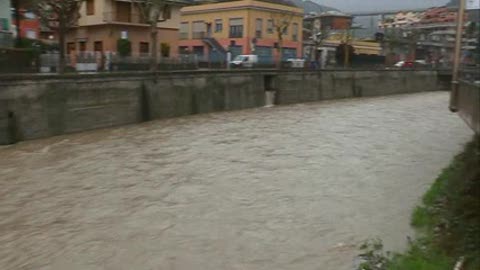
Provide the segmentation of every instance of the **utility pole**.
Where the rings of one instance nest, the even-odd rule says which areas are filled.
[[[459,6],[457,20],[456,39],[454,57],[454,61],[452,79],[452,87],[450,97],[450,103],[449,107],[450,111],[454,112],[458,111],[458,107],[457,102],[458,102],[459,80],[459,74],[460,62],[462,46],[462,40],[464,24],[465,12],[466,0],[459,0]]]
[[[344,54],[344,67],[345,69],[349,67],[349,62],[351,61],[350,56],[350,34],[348,28],[345,33],[345,37]]]

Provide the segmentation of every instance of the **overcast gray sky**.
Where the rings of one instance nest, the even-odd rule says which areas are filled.
[[[403,9],[414,8],[423,8],[435,6],[440,6],[446,4],[450,0],[312,0],[324,5],[334,7],[346,12],[361,11],[389,10]]]

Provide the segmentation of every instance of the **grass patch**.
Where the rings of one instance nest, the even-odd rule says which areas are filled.
[[[423,206],[417,206],[414,211],[412,215],[411,225],[417,228],[420,228],[425,227],[431,225],[431,217],[429,216],[429,212],[427,208]]]
[[[434,251],[430,249],[425,248],[420,244],[416,243],[411,245],[407,253],[403,254],[398,254],[393,257],[388,265],[387,270],[405,270],[409,269],[416,270],[452,270],[455,260],[438,251]]]

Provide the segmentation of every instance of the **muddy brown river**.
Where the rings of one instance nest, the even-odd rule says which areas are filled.
[[[458,116],[448,111],[448,95],[445,91],[374,98],[342,100],[193,116],[25,142],[12,146],[0,146],[0,269],[50,269],[59,270],[70,269],[235,270],[350,270],[361,242],[370,237],[382,237],[388,249],[398,251],[405,247],[407,235],[413,235],[408,223],[412,209],[435,178],[473,134]]]

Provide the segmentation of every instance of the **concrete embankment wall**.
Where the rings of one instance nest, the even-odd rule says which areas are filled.
[[[278,77],[277,82],[278,87],[277,100],[277,104],[288,104],[321,100],[345,98],[358,97],[366,97],[386,95],[438,90],[436,72],[426,71],[358,71],[352,72],[344,71],[326,71],[319,73],[288,73]]]
[[[480,85],[472,83],[466,82],[461,82],[460,87],[458,93],[458,103],[457,105],[459,110],[458,113],[473,130],[478,134],[480,134]]]
[[[0,144],[107,127],[136,123],[149,120],[203,113],[260,107],[265,105],[265,90],[276,90],[275,104],[286,104],[342,98],[384,95],[437,90],[437,77],[434,71],[349,71],[295,72],[264,70],[249,71],[215,72],[210,71],[178,72],[156,74],[142,73],[47,76],[0,76]]]

